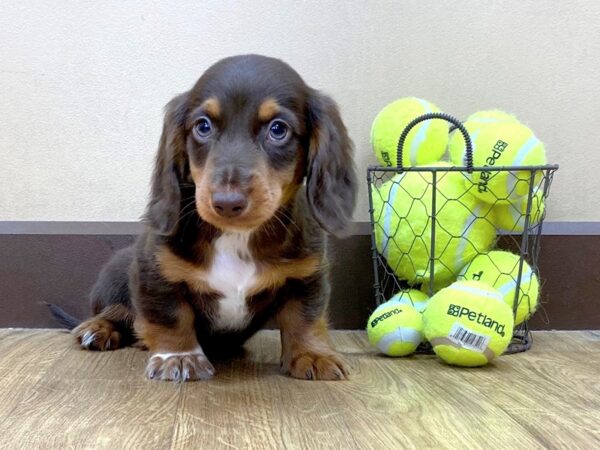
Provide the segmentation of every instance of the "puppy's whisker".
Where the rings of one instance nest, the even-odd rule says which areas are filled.
[[[174,226],[175,226],[179,225],[182,221],[189,217],[195,212],[195,208],[190,209],[189,211],[185,212],[191,205],[195,205],[195,201],[190,201],[189,203],[184,206],[181,210],[180,215],[178,219],[175,223]]]
[[[297,230],[301,232],[302,230],[292,218],[292,217],[287,214],[282,210],[277,210],[273,216],[273,217],[278,220],[281,225],[286,229],[286,235],[292,235],[292,231],[290,226],[288,225],[293,225]],[[287,225],[282,218],[286,220],[288,223]]]
[[[187,204],[181,209],[180,214],[179,220],[180,220],[192,211],[195,209],[193,208],[191,209],[186,212],[187,209],[191,206],[195,206],[195,203],[196,202],[192,201]]]
[[[289,214],[286,213],[285,210],[281,209],[277,211],[276,210],[276,214],[280,214],[285,218],[300,231],[302,230]]]
[[[264,222],[261,227],[265,232],[268,236],[277,237],[277,230],[276,230],[273,222],[269,220],[269,221]],[[276,219],[280,221],[280,224],[282,220],[279,220],[279,218]],[[286,226],[282,223],[284,227]]]
[[[275,214],[273,217],[283,226],[286,231],[286,233],[287,235],[290,231],[284,222]],[[273,228],[273,224],[271,224],[272,229]]]
[[[192,215],[193,211],[193,210],[187,214],[185,215],[180,217],[176,223],[175,226],[177,226],[186,219]],[[183,231],[185,231],[184,229]]]
[[[189,200],[195,200],[195,194],[193,194],[189,196],[182,199],[181,201],[183,202],[187,202]],[[188,204],[189,206],[189,203]]]
[[[282,226],[286,230],[286,234],[290,232],[290,231],[286,225],[278,215],[276,212],[273,216],[273,218],[277,220]],[[273,225],[272,223],[271,226]]]
[[[193,205],[195,205],[195,198],[192,198],[191,201],[190,201],[186,204],[185,205],[182,209],[181,212],[182,212],[190,206]]]

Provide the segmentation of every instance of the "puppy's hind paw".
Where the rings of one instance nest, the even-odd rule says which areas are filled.
[[[79,345],[84,349],[100,351],[113,350],[119,348],[121,340],[120,334],[112,323],[104,319],[93,318],[84,322],[74,329],[72,333],[75,337]]]

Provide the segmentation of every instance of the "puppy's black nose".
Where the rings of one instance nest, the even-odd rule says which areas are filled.
[[[219,191],[212,194],[212,202],[214,210],[221,216],[229,218],[239,216],[245,209],[248,203],[247,198],[245,195],[238,191],[225,191],[223,192]]]

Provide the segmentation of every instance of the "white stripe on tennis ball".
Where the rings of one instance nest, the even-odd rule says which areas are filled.
[[[516,208],[513,204],[509,204],[507,208],[512,219],[512,229],[506,231],[511,231],[516,228],[524,227],[524,223],[525,219],[521,211]]]
[[[457,287],[456,283],[448,287],[448,289],[465,293],[473,294],[479,296],[483,296],[494,299],[500,302],[504,303],[503,297],[499,291],[495,290],[486,290],[480,289],[476,287],[471,286],[459,285]]]
[[[406,343],[411,343],[417,346],[422,342],[423,338],[422,333],[416,329],[408,328],[398,328],[393,331],[385,334],[377,343],[377,347],[382,353],[387,353],[392,345],[399,342]]]
[[[469,122],[484,123],[493,123],[503,121],[507,120],[506,119],[502,119],[489,117],[482,117],[480,118],[473,118],[469,119]]]
[[[477,205],[474,210],[466,219],[459,239],[459,243],[455,251],[455,267],[460,267],[464,266],[462,259],[463,259],[464,255],[465,248],[468,240],[467,235],[469,229],[475,221],[479,218],[479,214],[481,210],[481,205]]]
[[[425,140],[427,131],[430,125],[431,120],[428,120],[421,122],[417,125],[418,129],[417,133],[411,144],[410,155],[410,161],[412,166],[417,165],[417,156],[419,149],[421,145]],[[415,99],[420,103],[424,110],[424,113],[431,113],[430,105],[425,101],[421,99]]]
[[[514,202],[508,205],[506,208],[512,220],[511,224],[511,228],[503,228],[505,227],[498,228],[502,231],[521,231],[525,228],[526,213],[528,198],[526,195],[519,204],[519,210]],[[532,201],[530,215],[530,226],[537,224],[540,220],[542,207],[540,205],[541,201],[537,197],[539,190],[532,193]]]
[[[383,255],[387,260],[388,256],[388,252],[390,245],[390,239],[392,216],[395,214],[393,206],[397,192],[399,188],[399,182],[392,181],[393,185],[388,194],[388,202],[386,203],[384,215],[384,234],[382,242],[383,248]]]
[[[415,301],[411,299],[407,294],[400,299],[396,298],[391,299],[386,303],[391,304],[395,304],[408,305],[412,306],[419,312],[423,312],[428,305],[428,300],[420,301]]]
[[[516,279],[510,276],[510,280],[505,283],[499,287],[496,288],[505,296],[516,289]],[[531,268],[527,268],[522,274],[521,281],[521,290],[524,283],[530,283],[532,276],[532,272]]]
[[[527,156],[532,150],[540,142],[535,136],[531,136],[522,146],[518,151],[513,164],[518,166],[521,165],[524,160]]]
[[[519,149],[516,154],[515,159],[509,165],[516,166],[520,166],[528,155],[537,145],[539,141],[535,136],[531,136]],[[512,198],[516,196],[516,197],[520,197],[514,192],[516,185],[519,181],[517,174],[512,173],[507,175],[506,180],[506,194]],[[529,178],[527,181],[529,182]]]

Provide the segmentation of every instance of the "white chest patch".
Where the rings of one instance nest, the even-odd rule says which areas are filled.
[[[210,287],[222,293],[223,297],[219,301],[217,312],[213,320],[215,328],[233,330],[245,328],[251,318],[246,303],[246,294],[256,281],[256,266],[253,261],[248,247],[249,233],[225,233],[215,241],[215,251],[212,264],[206,280]]]

